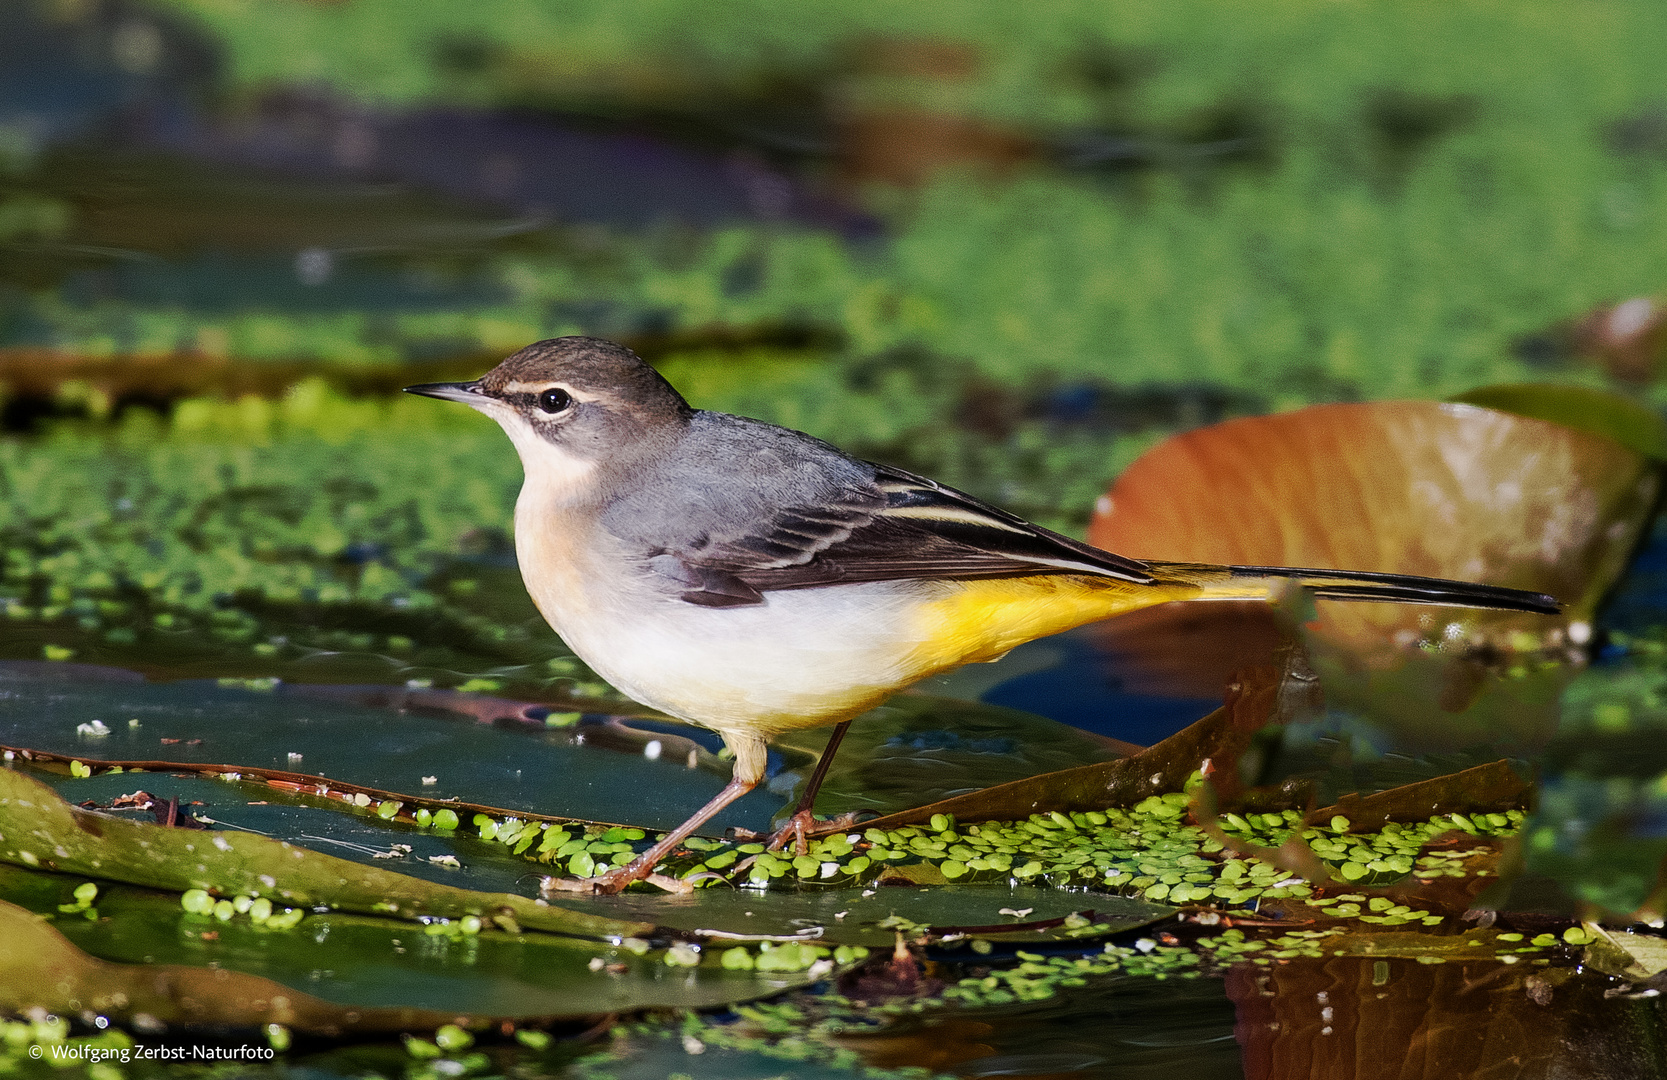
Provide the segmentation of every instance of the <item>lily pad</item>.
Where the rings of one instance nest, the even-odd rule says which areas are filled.
[[[1415,574],[1490,583],[1550,593],[1567,604],[1566,619],[1499,613],[1457,615],[1445,609],[1320,601],[1323,633],[1361,647],[1454,637],[1445,627],[1487,625],[1490,639],[1503,641],[1514,631],[1542,640],[1561,625],[1589,621],[1597,603],[1620,573],[1655,503],[1660,478],[1646,457],[1611,438],[1554,423],[1465,404],[1393,401],[1317,406],[1280,415],[1239,419],[1181,434],[1142,456],[1119,477],[1089,526],[1091,542],[1126,555],[1223,563],[1306,566]]]
[[[1596,607],[1622,571],[1655,505],[1661,477],[1650,459],[1603,435],[1467,404],[1402,401],[1315,407],[1277,416],[1236,420],[1180,435],[1142,457],[1118,479],[1090,528],[1094,542],[1127,554],[1236,564],[1313,566],[1453,578],[1549,592],[1567,605],[1562,617],[1394,604],[1316,602],[1317,617],[1301,630],[1330,707],[1354,713],[1393,740],[1388,749],[1416,754],[1486,743],[1532,750],[1546,742],[1555,726],[1556,702],[1572,661],[1583,659]]]
[[[343,860],[288,843],[246,833],[176,829],[119,819],[68,805],[47,785],[11,769],[0,769],[0,862],[184,892],[195,889],[225,896],[244,894],[298,907],[325,904],[341,910],[414,918],[506,915],[527,928],[590,937],[620,937],[647,932],[648,926],[612,922],[512,894],[473,892]]]
[[[574,1017],[653,1008],[709,1008],[774,994],[805,982],[804,974],[725,968],[714,955],[695,965],[667,964],[664,948],[650,951],[544,933],[508,933],[491,923],[462,934],[455,924],[432,923],[428,928],[394,920],[335,911],[309,915],[296,928],[270,929],[237,912],[222,918],[183,910],[178,895],[116,884],[99,886],[94,920],[59,911],[82,879],[0,866],[0,898],[56,919],[57,930],[90,956],[121,963],[222,969],[259,977],[308,994],[325,1003],[384,1010],[428,1010],[443,1023],[460,1014],[494,1018]]]

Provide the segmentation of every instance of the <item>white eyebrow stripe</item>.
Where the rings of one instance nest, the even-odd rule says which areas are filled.
[[[536,395],[547,389],[554,388],[562,389],[577,400],[589,402],[599,400],[597,395],[581,391],[570,385],[557,381],[549,381],[529,382],[517,380],[504,385],[499,392],[503,394],[518,394],[523,393]]]
[[[951,506],[913,506],[881,509],[881,516],[975,525],[1021,535],[1033,535],[1029,529],[1007,523],[970,509]]]

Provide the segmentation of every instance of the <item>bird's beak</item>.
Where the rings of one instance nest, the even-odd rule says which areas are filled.
[[[421,384],[404,388],[404,392],[441,399],[460,402],[478,408],[493,400],[481,390],[479,381],[471,382]]]

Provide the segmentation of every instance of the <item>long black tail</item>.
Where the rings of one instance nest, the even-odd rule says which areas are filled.
[[[1336,600],[1394,602],[1456,606],[1552,614],[1562,612],[1561,602],[1549,595],[1502,587],[1398,574],[1297,568],[1235,565],[1227,568],[1236,578],[1277,578],[1294,580],[1313,591],[1317,596]]]

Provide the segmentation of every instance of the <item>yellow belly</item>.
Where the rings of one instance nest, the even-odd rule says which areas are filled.
[[[1030,577],[949,582],[938,596],[921,604],[916,614],[920,644],[915,657],[917,668],[910,682],[968,663],[992,661],[1025,642],[1138,609],[1172,601],[1198,599],[1205,591],[1198,583],[1170,582],[1144,585],[1096,576],[1042,575]]]

